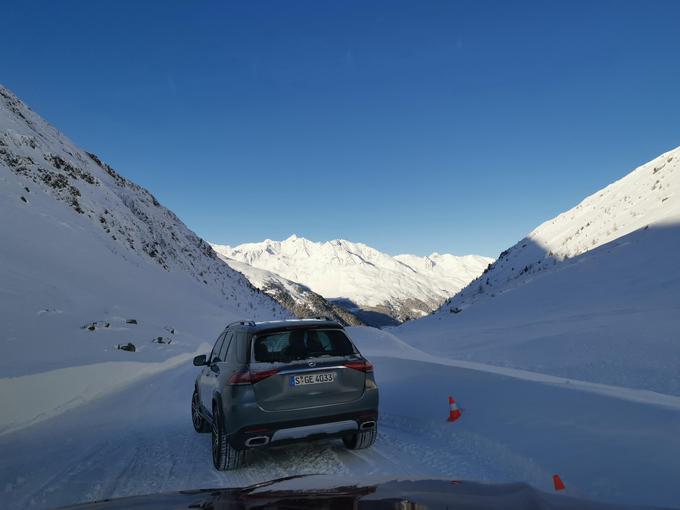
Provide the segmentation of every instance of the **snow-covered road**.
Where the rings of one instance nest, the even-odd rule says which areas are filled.
[[[550,490],[552,473],[560,473],[570,494],[611,501],[680,506],[680,488],[675,481],[680,470],[680,411],[661,406],[639,403],[533,381],[527,381],[487,372],[420,361],[373,356],[382,399],[379,441],[372,450],[348,452],[339,441],[325,441],[252,452],[247,467],[239,472],[218,473],[211,466],[209,436],[194,433],[189,420],[189,402],[196,368],[185,364],[145,379],[125,389],[18,432],[0,437],[0,490],[6,508],[47,507],[92,499],[184,489],[239,485],[300,473],[326,473],[359,477],[367,475],[408,476],[499,481],[527,481],[543,490]],[[453,395],[464,409],[463,418],[454,424],[446,423],[448,394]]]

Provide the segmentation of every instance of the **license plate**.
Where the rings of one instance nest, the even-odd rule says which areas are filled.
[[[330,383],[335,381],[336,376],[336,372],[324,372],[322,373],[316,373],[300,375],[290,376],[290,386],[297,386],[315,384]]]

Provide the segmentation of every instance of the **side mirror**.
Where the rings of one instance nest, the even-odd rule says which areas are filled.
[[[193,358],[193,365],[196,366],[203,366],[207,365],[207,355],[203,354],[204,355],[199,355]]]

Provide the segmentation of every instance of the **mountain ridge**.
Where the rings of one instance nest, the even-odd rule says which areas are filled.
[[[210,245],[188,228],[173,212],[162,206],[149,191],[127,179],[93,154],[78,147],[26,105],[4,86],[0,86],[0,218],[0,261],[0,282],[0,317],[5,329],[0,341],[9,353],[0,360],[0,376],[13,373],[24,365],[19,360],[32,358],[31,371],[122,359],[118,345],[133,343],[136,349],[123,355],[136,361],[160,361],[180,353],[193,352],[200,343],[213,340],[229,320],[286,318],[293,316],[270,297],[253,287],[245,277],[221,261]]]
[[[272,272],[288,280],[302,284],[319,294],[353,312],[378,313],[398,321],[408,320],[426,315],[482,271],[493,259],[474,255],[459,256],[435,253],[425,257],[404,254],[393,257],[367,245],[342,239],[317,242],[293,234],[283,241],[267,239],[258,243],[246,243],[236,246],[212,244],[213,249],[228,259]]]
[[[245,263],[230,259],[218,254],[218,256],[233,269],[244,275],[255,287],[276,300],[279,304],[293,313],[296,317],[303,318],[323,317],[335,320],[346,326],[359,326],[364,324],[360,319],[345,309],[330,302],[304,285],[286,279],[272,272],[262,269],[256,268]]]
[[[661,223],[666,219],[673,221],[680,219],[680,147],[676,147],[640,166],[614,182],[588,196],[572,208],[542,223],[514,245],[503,251],[485,272],[454,296],[444,302],[438,311],[451,306],[459,310],[530,280],[564,261],[587,252],[641,228]]]

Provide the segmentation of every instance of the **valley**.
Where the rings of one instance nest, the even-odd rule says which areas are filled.
[[[0,318],[4,328],[0,337],[0,488],[6,508],[47,508],[80,501],[163,491],[244,485],[291,474],[312,473],[332,477],[433,478],[494,482],[525,482],[543,491],[552,491],[552,476],[558,472],[567,486],[565,494],[621,505],[677,506],[680,496],[676,478],[680,468],[680,364],[680,264],[680,147],[666,152],[532,231],[494,259],[473,255],[391,256],[364,244],[343,240],[316,242],[296,236],[231,247],[206,243],[149,192],[66,138],[6,88],[0,87]],[[210,436],[194,433],[190,415],[194,355],[207,353],[226,324],[236,320],[272,320],[327,315],[342,323],[361,352],[373,362],[381,394],[378,441],[371,450],[349,451],[338,441],[327,440],[249,452],[249,464],[238,472],[216,472],[210,460]],[[463,411],[459,421],[447,422],[448,397],[453,395]]]

